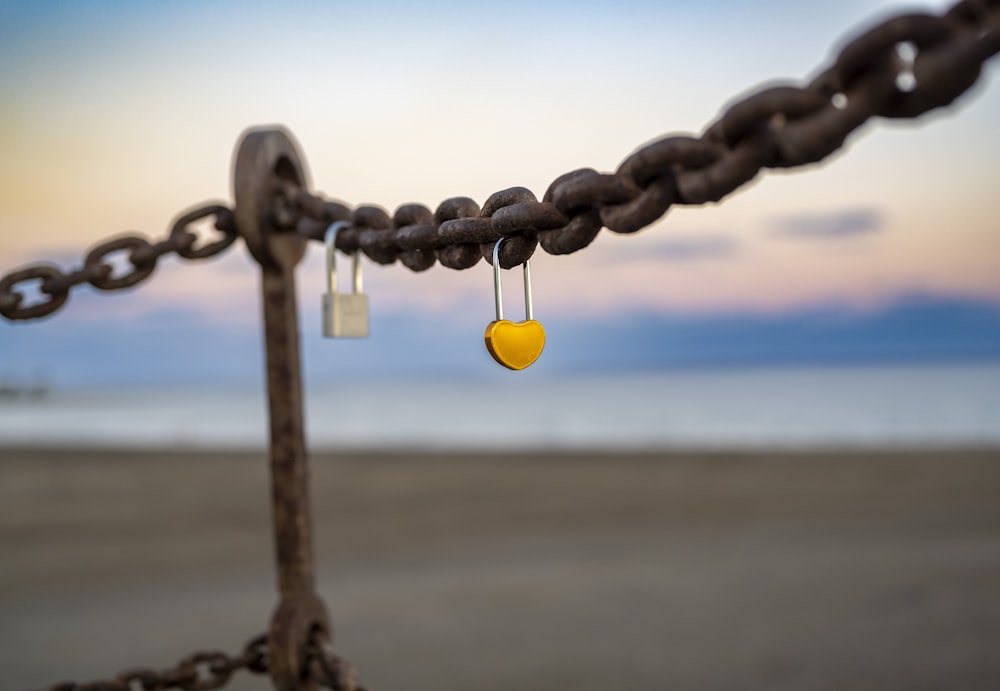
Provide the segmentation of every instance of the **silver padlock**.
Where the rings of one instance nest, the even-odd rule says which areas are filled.
[[[367,338],[369,334],[368,303],[368,296],[363,294],[360,264],[360,253],[356,249],[353,255],[353,293],[337,293],[337,287],[335,238],[338,231],[350,227],[349,223],[341,221],[332,224],[328,229],[325,236],[327,271],[327,292],[323,297],[322,305],[323,313],[323,335],[328,338]]]

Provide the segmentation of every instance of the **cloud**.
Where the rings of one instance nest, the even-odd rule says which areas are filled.
[[[795,238],[831,238],[852,237],[880,230],[884,227],[883,214],[879,209],[872,207],[858,207],[831,212],[790,214],[769,219],[767,225],[771,234]]]
[[[735,255],[739,249],[739,243],[732,237],[719,233],[682,236],[675,235],[652,244],[631,242],[622,240],[609,248],[610,260],[624,262],[644,260],[682,262],[726,258]]]

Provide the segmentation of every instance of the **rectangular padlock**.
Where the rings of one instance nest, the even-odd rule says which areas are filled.
[[[335,250],[335,240],[337,231],[349,225],[343,221],[331,225],[326,235],[327,277],[327,291],[322,298],[323,324],[323,335],[328,338],[367,338],[369,334],[368,305],[368,296],[362,292],[362,284],[360,264],[360,254],[356,249],[352,254],[353,265],[352,278],[353,293],[339,293],[337,289],[337,280]]]
[[[369,334],[368,313],[368,295],[361,293],[333,293],[323,294],[323,333],[326,338],[367,338]]]

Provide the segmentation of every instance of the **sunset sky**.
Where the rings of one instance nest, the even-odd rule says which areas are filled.
[[[521,184],[541,196],[552,178],[585,165],[608,172],[640,144],[669,133],[699,133],[737,95],[776,79],[801,82],[827,64],[842,41],[901,6],[894,2],[797,3],[790,0],[695,2],[340,3],[336,2],[0,2],[0,274],[39,259],[71,269],[94,242],[125,231],[161,237],[177,213],[208,200],[231,201],[230,165],[234,146],[245,127],[278,122],[288,127],[300,142],[314,189],[353,206],[372,202],[392,211],[402,203],[421,202],[433,209],[444,198],[468,195],[481,203],[494,191]],[[673,209],[656,225],[628,238],[605,231],[591,248],[570,256],[537,255],[532,262],[536,316],[579,335],[606,324],[625,333],[652,322],[677,330],[690,320],[757,319],[764,325],[812,314],[861,319],[917,301],[1000,310],[1000,126],[1000,92],[995,59],[974,90],[948,109],[912,122],[872,122],[850,140],[847,152],[808,170],[766,174],[716,207]],[[54,319],[27,325],[0,323],[0,348],[42,364],[76,354],[91,367],[109,352],[93,336],[102,330],[136,342],[159,327],[220,343],[254,337],[258,318],[254,269],[241,245],[219,260],[194,264],[165,259],[153,277],[134,292],[98,295],[81,288]],[[364,263],[374,322],[386,328],[367,345],[343,345],[357,357],[413,357],[432,366],[467,348],[482,356],[478,333],[492,317],[492,277],[485,263],[462,273],[438,267],[422,274]],[[314,247],[300,271],[306,349],[319,348],[318,302],[323,283],[320,247]],[[81,329],[90,330],[85,345],[67,345]],[[920,6],[936,13],[951,3],[927,1]],[[588,349],[586,338],[573,335],[574,349]],[[559,361],[558,345],[545,355]]]

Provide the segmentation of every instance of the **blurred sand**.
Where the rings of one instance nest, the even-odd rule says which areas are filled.
[[[1000,451],[919,453],[423,455],[351,454],[314,458],[314,495],[321,592],[334,615],[338,648],[374,690],[601,689],[853,689],[1000,689]],[[264,628],[275,601],[263,453],[0,451],[0,688],[19,689],[70,679],[87,682],[136,665],[164,667],[197,648],[235,650]],[[267,683],[244,674],[230,688],[263,689]]]

